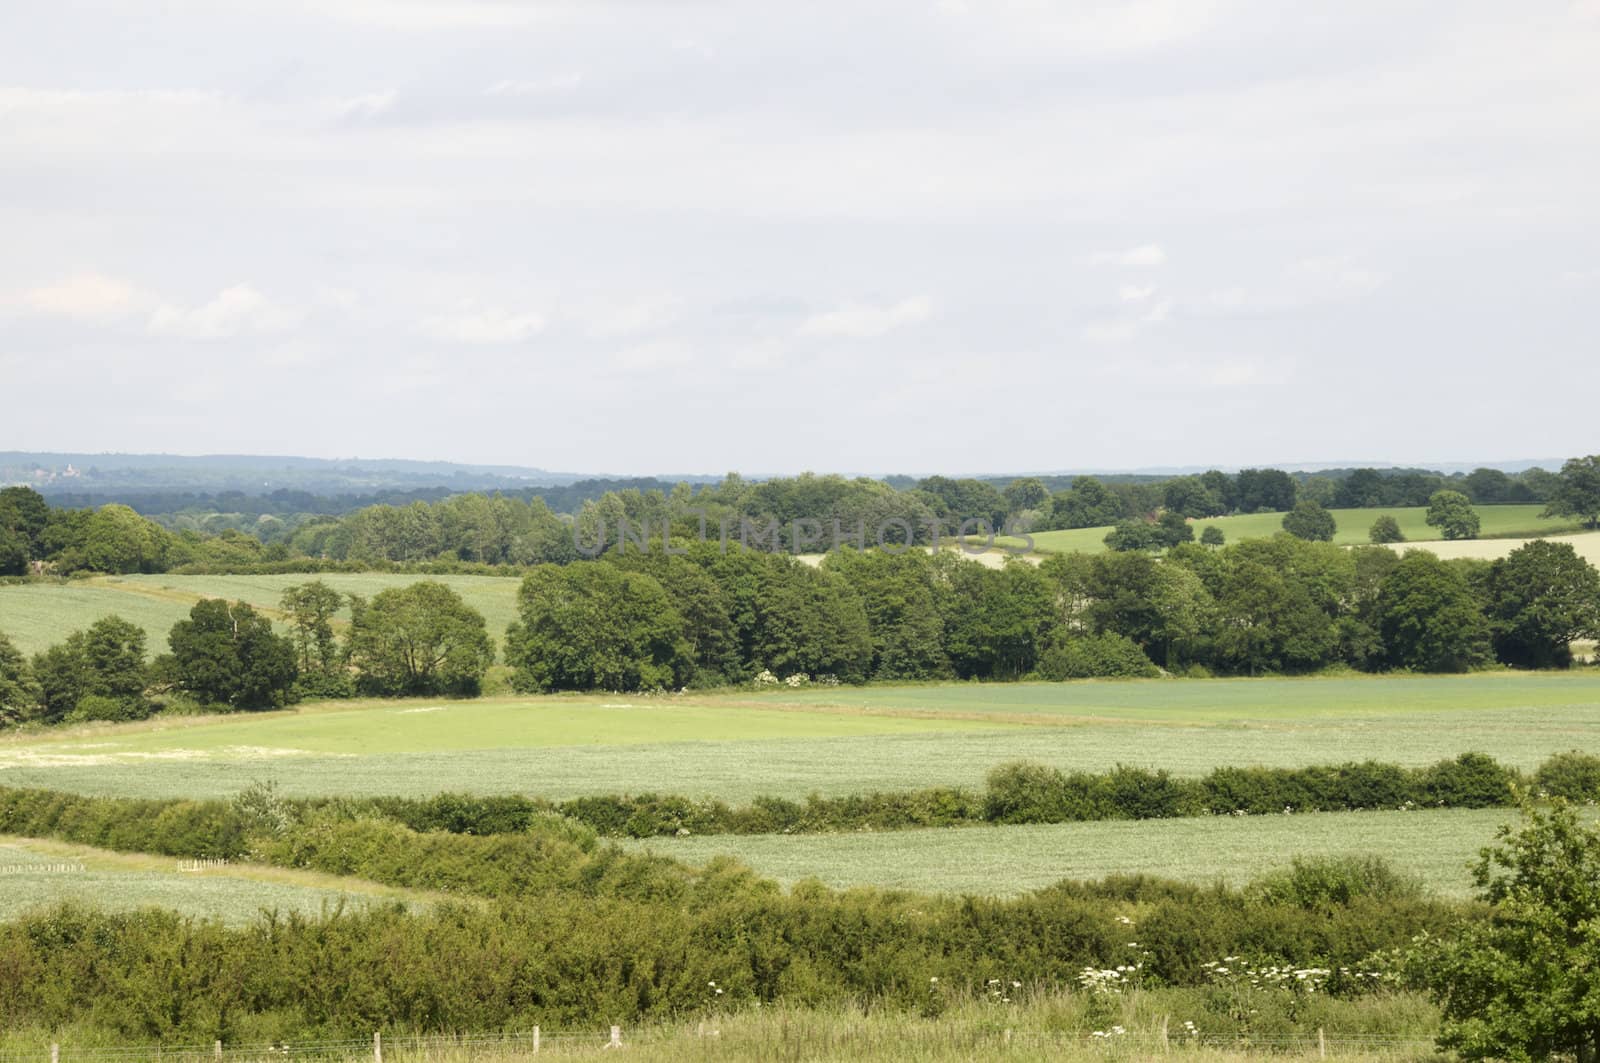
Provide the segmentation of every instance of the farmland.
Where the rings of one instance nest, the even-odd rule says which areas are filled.
[[[1480,539],[1520,539],[1580,533],[1581,526],[1573,521],[1541,518],[1542,505],[1489,505],[1475,507],[1481,521]],[[1367,544],[1369,528],[1381,515],[1393,516],[1409,542],[1430,542],[1441,539],[1439,530],[1425,524],[1426,507],[1330,509],[1338,527],[1333,542],[1344,545]],[[1191,520],[1196,529],[1215,524],[1224,534],[1228,542],[1272,536],[1282,530],[1283,512],[1271,512]],[[1103,538],[1112,528],[1104,527],[1032,532],[1035,549],[1048,553],[1075,552],[1099,552],[1105,549]],[[1021,546],[1020,540],[1004,538],[997,541],[1004,545]],[[1481,556],[1450,554],[1440,556]]]
[[[927,685],[744,692],[652,698],[596,695],[482,699],[471,701],[330,703],[284,712],[81,727],[0,738],[0,783],[132,796],[219,796],[234,792],[251,778],[272,778],[291,794],[424,794],[447,790],[521,793],[558,798],[587,794],[655,791],[745,801],[763,795],[794,797],[945,785],[978,786],[994,764],[1025,757],[1065,769],[1103,770],[1121,762],[1195,776],[1220,765],[1249,764],[1287,767],[1370,759],[1420,766],[1466,751],[1488,751],[1507,764],[1529,769],[1555,751],[1600,748],[1600,675],[1572,674]]]
[[[241,926],[254,920],[263,908],[314,914],[329,907],[397,900],[425,904],[435,899],[432,895],[346,878],[240,864],[182,870],[177,859],[105,851],[85,846],[0,835],[0,921],[63,902],[123,909],[158,907]]]

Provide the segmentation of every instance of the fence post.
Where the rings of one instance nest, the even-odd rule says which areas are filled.
[[[223,1059],[222,1041],[219,1039],[214,1041],[214,1059],[219,1060]]]
[[[532,1052],[536,1054],[540,1051],[541,1031],[539,1025],[534,1025],[532,1032]]]
[[[1323,1028],[1319,1027],[1317,1032],[1318,1038],[1319,1058],[1326,1058],[1326,1047],[1325,1034]]]
[[[52,1043],[50,1049],[51,1063],[59,1063],[59,1045],[56,1043]]]
[[[1160,1028],[1160,1034],[1163,1054],[1169,1052],[1169,1035],[1168,1030],[1169,1018],[1168,1014],[1163,1016]]]
[[[373,1035],[373,1051],[374,1063],[382,1063],[383,1058],[382,1053],[382,1049],[381,1032],[375,1031]]]
[[[622,1048],[621,1033],[621,1027],[613,1024],[610,1028],[610,1040],[605,1048]]]

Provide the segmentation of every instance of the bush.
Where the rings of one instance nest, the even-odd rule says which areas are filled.
[[[1398,543],[1406,541],[1405,537],[1396,519],[1391,515],[1381,515],[1376,519],[1369,530],[1369,541],[1374,544],[1387,544]]]
[[[1504,807],[1517,803],[1516,787],[1520,780],[1514,770],[1503,767],[1486,754],[1467,753],[1422,770],[1419,782],[1419,803],[1441,807],[1470,808]]]
[[[1153,677],[1159,675],[1159,671],[1135,642],[1125,636],[1107,632],[1101,635],[1069,637],[1058,640],[1040,656],[1038,671],[1043,678],[1054,681],[1088,678]]]
[[[1069,818],[1066,814],[1066,781],[1061,772],[1048,766],[1026,761],[1015,761],[996,767],[988,774],[983,816],[991,822],[1012,824],[1062,822]]]
[[[86,695],[79,700],[73,710],[63,719],[63,723],[100,722],[124,722],[145,719],[149,714],[149,705],[140,699],[118,698],[96,695]]]
[[[1536,788],[1544,794],[1580,803],[1592,803],[1600,800],[1600,757],[1576,751],[1554,754],[1536,770],[1533,781]]]
[[[1248,891],[1251,896],[1271,904],[1287,904],[1306,909],[1315,909],[1333,905],[1347,906],[1359,897],[1371,897],[1383,900],[1414,899],[1422,896],[1423,890],[1419,881],[1399,873],[1381,858],[1367,856],[1295,857],[1290,869],[1265,876],[1253,883]]]

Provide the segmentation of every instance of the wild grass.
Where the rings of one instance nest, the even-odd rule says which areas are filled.
[[[652,839],[624,844],[699,864],[718,855],[732,855],[763,874],[789,884],[812,876],[833,887],[873,886],[961,894],[1008,896],[1039,889],[1064,879],[1097,879],[1113,874],[1147,874],[1209,884],[1220,880],[1236,886],[1289,865],[1296,856],[1379,856],[1441,895],[1463,898],[1472,892],[1468,864],[1482,846],[1492,843],[1497,826],[1516,820],[1514,809],[1385,811],[1101,822],[836,834],[721,836]]]

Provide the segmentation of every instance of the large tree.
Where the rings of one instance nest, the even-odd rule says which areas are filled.
[[[1476,539],[1480,529],[1480,520],[1466,495],[1452,490],[1440,490],[1430,496],[1425,521],[1430,526],[1439,528],[1445,540]]]
[[[1600,574],[1568,544],[1535,539],[1493,563],[1487,578],[1487,611],[1492,625],[1496,655],[1507,664],[1533,668],[1566,667],[1572,660],[1570,645],[1573,640],[1600,637]]]
[[[1331,542],[1337,530],[1335,518],[1326,508],[1314,501],[1307,499],[1297,502],[1281,521],[1283,530],[1296,537],[1308,541]]]
[[[115,702],[122,718],[140,718],[149,712],[143,696],[147,681],[145,654],[146,633],[140,628],[114,615],[102,618],[83,631],[73,632],[63,641],[34,656],[31,670],[38,697],[37,718],[47,723],[59,722],[77,709],[80,702],[91,696]]]
[[[1376,603],[1376,614],[1387,661],[1391,666],[1427,672],[1461,672],[1490,661],[1490,626],[1461,569],[1423,550],[1409,551],[1383,579]]]
[[[320,580],[285,588],[280,599],[281,608],[287,615],[296,650],[298,667],[303,680],[309,676],[328,678],[337,674],[342,664],[332,621],[345,602],[344,595]]]
[[[168,636],[175,678],[182,689],[204,704],[243,709],[273,708],[287,703],[297,675],[293,643],[273,632],[270,621],[245,603],[206,598],[193,606],[189,618],[174,625]]]
[[[1581,518],[1591,529],[1600,525],[1600,454],[1571,458],[1564,463],[1543,516],[1550,517],[1569,516]]]
[[[386,590],[374,596],[369,603],[355,602],[348,643],[350,663],[359,671],[358,686],[369,693],[392,696],[427,695],[474,695],[480,690],[483,677],[494,660],[495,652],[482,615],[445,584],[423,580],[410,586]]]
[[[592,690],[634,691],[676,687],[686,682],[693,672],[693,649],[684,637],[685,624],[660,582],[646,572],[625,570],[604,562],[582,562],[563,567],[540,566],[525,578],[518,593],[519,619],[511,624],[506,637],[506,661],[514,670],[512,685],[521,691]]]
[[[30,713],[35,703],[36,694],[33,688],[31,673],[23,655],[4,634],[0,632],[0,727],[18,723]]]

